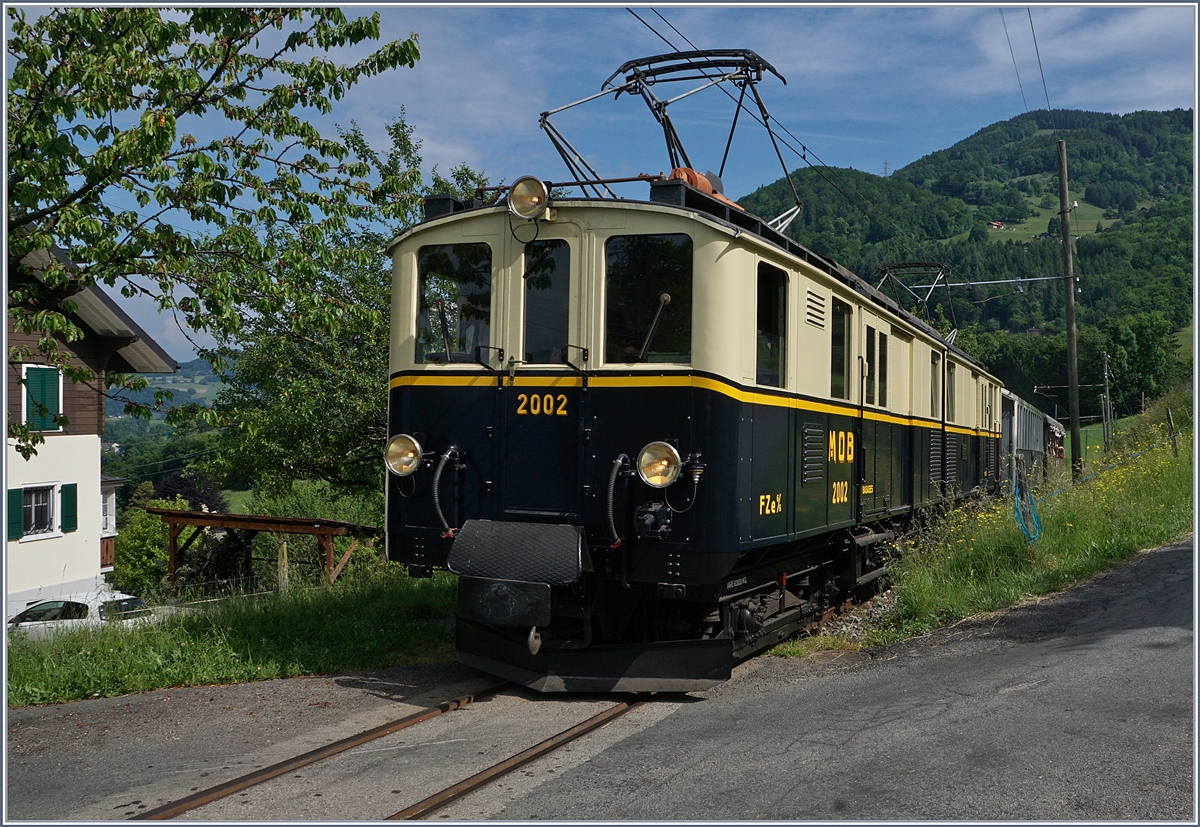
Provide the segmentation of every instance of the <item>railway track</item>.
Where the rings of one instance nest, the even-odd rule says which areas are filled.
[[[421,819],[488,785],[492,782],[574,741],[647,702],[643,700],[621,701],[578,724],[476,774],[394,814],[388,816],[386,820],[412,820]]]
[[[480,691],[444,702],[435,707],[401,718],[309,751],[174,801],[135,815],[129,820],[166,820],[214,802],[302,767],[313,764],[380,738],[435,718],[468,705],[477,700],[491,696],[512,685],[505,681],[491,685]]]
[[[250,788],[435,718],[496,694],[513,684],[500,682],[475,692],[353,735],[135,815],[129,820],[168,820],[242,792]],[[387,817],[387,820],[407,820],[424,818],[518,769],[594,731],[647,701],[630,699],[619,701],[595,715],[424,799]]]
[[[247,789],[348,751],[492,696],[513,685],[505,680],[475,692],[443,702],[438,705],[339,740],[132,816],[130,820],[168,820],[241,792]],[[514,771],[586,735],[648,701],[628,699],[620,701],[579,723],[387,817],[386,820],[409,820],[425,818]],[[810,631],[841,615],[860,601],[852,600],[828,610],[816,621],[806,626]]]

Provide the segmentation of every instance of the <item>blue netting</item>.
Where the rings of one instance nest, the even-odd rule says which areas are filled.
[[[1028,540],[1035,542],[1039,539],[1042,533],[1042,529],[1034,498],[1022,473],[1014,498],[1014,516],[1019,527]]]

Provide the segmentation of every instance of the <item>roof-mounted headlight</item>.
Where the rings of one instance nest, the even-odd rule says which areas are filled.
[[[422,448],[415,438],[406,434],[399,434],[390,439],[385,448],[385,463],[390,471],[400,476],[409,476],[417,470],[420,464],[422,456]]]
[[[641,448],[637,461],[637,472],[641,479],[649,485],[656,488],[664,488],[670,485],[678,478],[682,463],[678,452],[671,444],[660,441],[654,441]]]
[[[510,212],[523,219],[534,220],[543,214],[549,205],[550,199],[548,189],[543,181],[534,176],[523,176],[515,181],[509,191],[508,204]]]

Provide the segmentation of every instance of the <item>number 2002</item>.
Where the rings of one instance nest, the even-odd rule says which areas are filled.
[[[567,396],[563,394],[554,395],[550,394],[539,395],[522,393],[517,395],[517,415],[552,415],[567,416]]]

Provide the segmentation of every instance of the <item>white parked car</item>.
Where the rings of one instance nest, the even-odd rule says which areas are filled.
[[[10,635],[17,631],[32,640],[44,640],[58,631],[78,628],[107,622],[129,624],[150,619],[153,615],[152,609],[140,598],[117,592],[108,592],[101,594],[76,594],[37,602],[11,618],[7,624]]]

